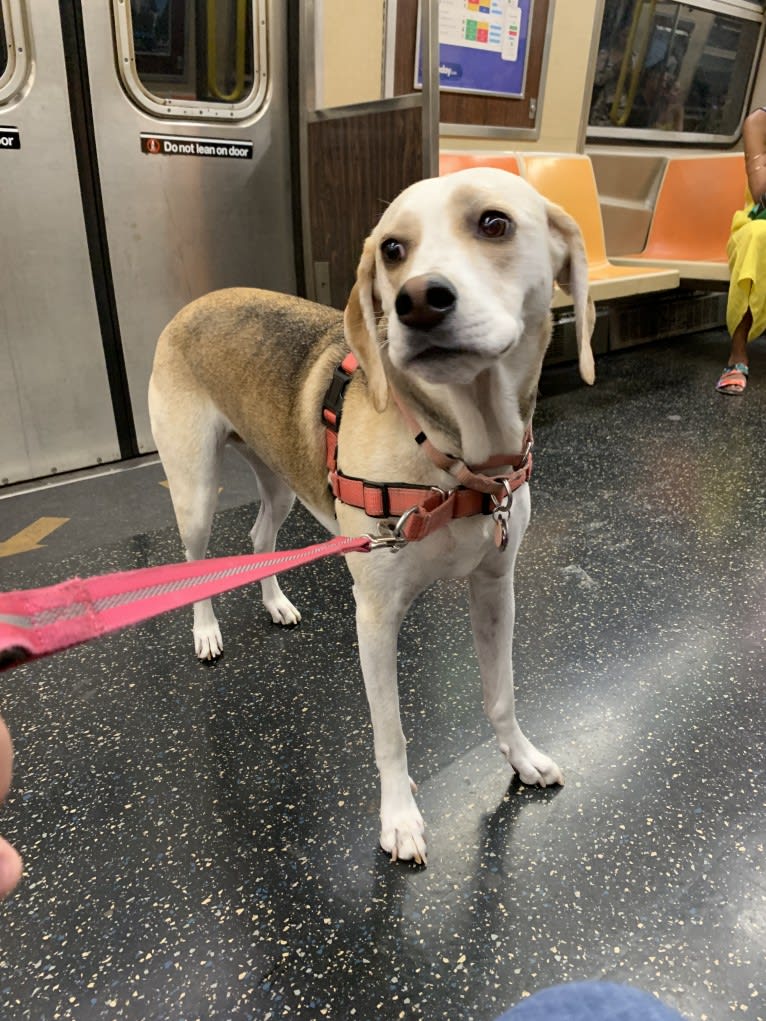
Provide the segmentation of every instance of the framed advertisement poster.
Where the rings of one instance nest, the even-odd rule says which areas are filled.
[[[525,93],[528,48],[534,0],[439,0],[439,77],[441,90],[522,99]],[[415,87],[422,87],[421,64],[417,59]],[[420,26],[418,21],[418,39],[416,53],[420,53]]]

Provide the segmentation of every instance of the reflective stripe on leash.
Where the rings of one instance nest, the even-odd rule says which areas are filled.
[[[368,551],[386,545],[395,548],[393,541],[368,536],[352,537],[339,536],[325,542],[296,550],[247,556],[216,558],[108,574],[86,579],[77,578],[52,586],[0,594],[0,670],[56,652],[202,599],[206,599],[329,556]]]

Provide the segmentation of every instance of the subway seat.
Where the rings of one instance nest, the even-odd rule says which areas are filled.
[[[596,301],[673,289],[678,286],[680,278],[678,270],[671,267],[661,267],[616,265],[607,256],[602,215],[596,183],[590,158],[586,155],[570,154],[528,154],[519,155],[522,174],[542,195],[563,208],[574,218],[582,231],[588,263],[589,286],[592,298]],[[557,287],[554,293],[552,308],[571,306],[571,297]]]
[[[594,173],[589,156],[573,154],[494,153],[471,151],[445,151],[440,154],[440,175],[446,175],[469,167],[490,166],[520,174],[546,198],[564,208],[577,222],[582,232],[588,263],[589,288],[594,300],[606,300],[650,292],[673,289],[679,285],[679,272],[671,267],[629,266],[616,265],[607,257],[601,211]],[[556,285],[552,302],[552,308],[564,308],[572,305],[571,297]]]
[[[613,257],[614,263],[627,267],[646,266],[676,268],[683,280],[726,283],[730,277],[726,250],[733,213],[744,206],[747,184],[742,153],[672,157],[668,159],[660,185],[645,245],[641,252]]]
[[[445,151],[439,153],[439,172],[441,176],[465,169],[482,166],[505,170],[515,174],[519,174],[519,163],[515,153],[503,152],[497,153],[462,151]]]

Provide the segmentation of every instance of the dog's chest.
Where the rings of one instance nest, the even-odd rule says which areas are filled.
[[[524,507],[514,508],[509,520],[509,539],[507,548],[503,551],[499,550],[495,541],[495,523],[491,516],[483,515],[456,521],[432,534],[429,538],[421,543],[411,543],[407,551],[431,581],[467,577],[483,564],[495,560],[495,567],[501,571],[512,563],[528,522],[528,513]]]

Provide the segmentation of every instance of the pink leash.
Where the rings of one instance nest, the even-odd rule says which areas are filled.
[[[218,558],[146,568],[83,579],[75,578],[53,586],[0,594],[0,670],[26,661],[53,653],[183,606],[332,555],[367,551],[383,542],[369,536],[351,537],[339,536],[328,541],[301,549],[257,555]]]

